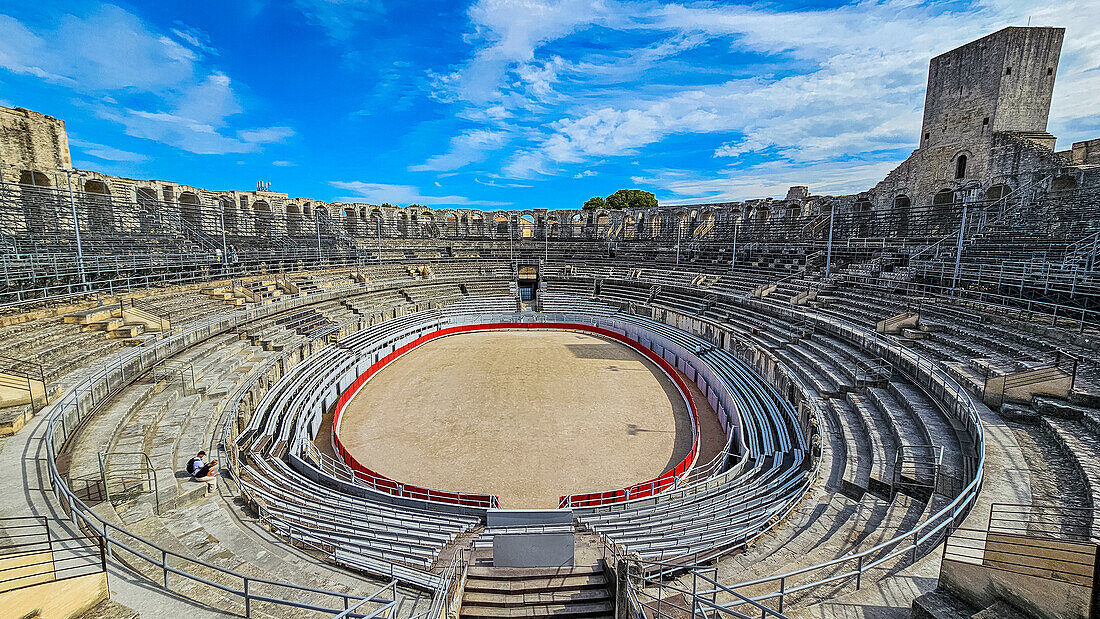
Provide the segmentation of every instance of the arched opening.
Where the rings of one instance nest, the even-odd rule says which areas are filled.
[[[497,235],[504,236],[508,236],[510,233],[508,218],[503,214],[497,214],[494,218],[494,224]]]
[[[257,235],[268,233],[271,229],[273,221],[271,207],[266,201],[261,200],[253,203],[252,207],[254,214],[254,228]]]
[[[547,232],[548,237],[558,237],[561,233],[560,221],[557,215],[550,215],[547,220],[548,231]]]
[[[224,228],[227,233],[233,234],[237,232],[238,228],[238,210],[235,202],[230,198],[223,198],[220,202],[222,213],[222,217]]]
[[[369,233],[379,237],[382,235],[383,212],[379,209],[376,208],[371,210],[369,214],[370,220],[370,228]]]
[[[895,197],[891,215],[893,222],[893,228],[897,236],[906,236],[908,233],[908,228],[911,205],[911,201],[909,197],[903,194]]]
[[[701,220],[696,227],[694,234],[695,238],[700,239],[705,239],[712,238],[713,236],[715,220],[716,218],[714,212],[710,211],[706,211],[703,215]]]
[[[679,212],[676,219],[677,221],[676,234],[677,242],[683,239],[688,233],[689,219],[687,213],[683,212]]]
[[[652,214],[649,219],[649,229],[651,238],[657,238],[661,233],[661,226],[662,222],[660,214]]]
[[[453,236],[457,236],[459,233],[459,221],[457,215],[452,210],[444,214],[444,231],[446,235]]]
[[[401,211],[397,213],[397,230],[400,235],[407,235],[408,231],[408,217],[407,212]]]
[[[596,222],[597,238],[603,238],[608,237],[610,232],[610,219],[609,215],[605,213],[601,213],[596,218]]]
[[[955,173],[954,179],[964,179],[966,176],[968,158],[965,154],[961,154],[956,158]]]
[[[137,206],[136,213],[138,221],[138,225],[140,233],[152,233],[157,217],[157,208],[159,203],[159,199],[155,189],[146,187],[140,187],[136,189],[136,200]]]
[[[872,204],[869,199],[863,198],[858,198],[854,204],[853,209],[856,236],[861,237],[867,237],[871,235],[873,228],[873,223]]]
[[[20,199],[26,227],[29,232],[42,233],[48,230],[56,230],[58,226],[58,197],[52,189],[49,177],[41,172],[33,170],[23,170],[20,175],[19,183],[20,187]]]
[[[438,229],[435,222],[434,214],[430,211],[422,211],[420,214],[420,233],[424,236],[438,236]]]
[[[301,234],[302,230],[302,215],[300,206],[295,203],[288,203],[286,206],[286,218],[288,235],[293,236]]]
[[[191,227],[197,230],[201,230],[202,214],[198,196],[191,192],[185,192],[180,194],[178,200],[181,219]]]
[[[635,220],[632,216],[626,215],[623,219],[623,223],[622,238],[633,238],[636,232]]]
[[[484,217],[481,213],[474,213],[471,218],[475,233],[480,236],[482,236],[486,233]]]
[[[1007,196],[1012,192],[1011,187],[1005,184],[995,184],[987,189],[985,193],[985,197],[987,200],[994,201],[999,200]]]
[[[955,209],[955,192],[951,189],[942,189],[933,196],[932,207],[932,214],[931,228],[935,234],[942,234],[946,233],[954,228],[952,221],[953,219],[952,214]]]
[[[93,179],[85,182],[82,200],[88,223],[89,230],[95,232],[109,232],[114,230],[114,218],[113,207],[108,186],[102,181]]]
[[[1063,191],[1068,191],[1076,189],[1078,186],[1077,180],[1074,176],[1066,175],[1062,175],[1053,179],[1051,186],[1051,190],[1056,192]]]
[[[346,207],[342,209],[341,214],[344,230],[350,235],[354,235],[357,230],[357,222],[356,209],[353,207]]]
[[[578,238],[583,236],[584,221],[582,215],[578,213],[573,215],[570,222],[571,236]]]
[[[517,222],[519,229],[519,238],[529,239],[534,237],[535,224],[532,215],[525,214],[520,216]]]

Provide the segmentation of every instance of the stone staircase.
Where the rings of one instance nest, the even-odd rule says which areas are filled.
[[[610,590],[611,582],[602,563],[590,566],[542,568],[470,567],[468,573],[460,613],[461,619],[483,619],[531,617],[611,617],[614,613],[614,603]]]

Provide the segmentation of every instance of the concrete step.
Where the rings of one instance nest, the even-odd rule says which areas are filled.
[[[611,617],[614,611],[614,605],[610,602],[589,604],[570,604],[509,607],[470,606],[462,605],[460,617],[472,619],[479,619],[544,617]]]
[[[609,584],[605,574],[601,573],[508,579],[491,579],[468,576],[465,591],[469,593],[493,593],[516,594],[587,589],[606,588]],[[470,568],[471,571],[483,568]]]
[[[587,589],[562,591],[548,591],[529,593],[497,593],[469,592],[464,595],[463,605],[495,606],[502,607],[530,605],[556,605],[572,603],[596,603],[610,601],[610,595],[606,588]]]

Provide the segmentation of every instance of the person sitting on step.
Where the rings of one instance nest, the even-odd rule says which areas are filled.
[[[205,460],[206,452],[201,450],[192,458],[188,462],[185,468],[187,473],[191,476],[194,477],[199,470],[206,464]]]
[[[217,473],[218,463],[217,459],[212,459],[210,462],[204,465],[196,472],[194,476],[196,480],[208,484],[204,493],[204,497],[209,495],[212,491],[216,490]]]

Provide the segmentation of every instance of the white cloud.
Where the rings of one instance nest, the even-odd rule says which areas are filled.
[[[474,201],[462,196],[449,195],[445,196],[424,196],[415,186],[409,185],[374,183],[358,181],[330,181],[332,186],[345,191],[351,192],[349,196],[338,198],[341,202],[357,202],[364,201],[368,203],[379,204],[385,202],[402,205],[415,204],[430,206],[506,206],[511,203],[482,201]]]
[[[293,167],[297,165],[296,163],[290,161],[282,160],[276,160],[272,161],[272,165],[278,167]]]
[[[70,137],[69,144],[85,154],[99,159],[116,162],[143,162],[149,159],[146,155],[138,154],[108,146],[90,142]]]
[[[205,32],[199,29],[187,25],[177,20],[174,27],[170,29],[170,32],[190,47],[209,55],[218,55],[218,51],[212,46],[209,35]]]
[[[577,173],[572,178],[579,179],[587,177],[595,176],[598,174],[592,170],[585,170]]]
[[[308,22],[323,29],[331,38],[342,41],[351,37],[355,32],[355,28],[359,23],[376,17],[385,10],[381,0],[294,0],[293,4],[306,18]]]
[[[1054,3],[1032,0],[982,0],[949,4],[903,0],[863,0],[830,9],[781,10],[767,4],[617,2],[612,0],[480,0],[469,9],[472,26],[467,38],[474,47],[470,61],[433,80],[434,97],[454,105],[456,116],[508,134],[513,153],[501,162],[501,173],[514,179],[561,174],[565,166],[625,155],[645,159],[650,148],[674,136],[695,135],[699,147],[729,161],[733,170],[767,157],[798,171],[803,184],[819,178],[837,179],[841,168],[880,170],[901,159],[917,144],[929,57],[1006,26],[1026,23],[1068,26],[1049,126],[1065,149],[1069,141],[1090,138],[1100,124],[1093,93],[1100,91],[1100,39],[1073,26],[1100,22],[1100,1],[1072,0]],[[853,172],[847,191],[862,190],[880,179]],[[683,53],[708,45],[705,59]],[[576,32],[600,45],[578,45]],[[725,46],[731,53],[729,65],[719,51]]]
[[[205,34],[177,22],[169,37],[150,28],[137,16],[113,5],[101,5],[86,15],[64,14],[53,28],[34,33],[15,18],[0,14],[0,68],[16,73],[36,76],[85,96],[99,116],[122,124],[127,135],[158,141],[196,154],[253,153],[264,143],[281,141],[294,133],[286,127],[237,128],[231,118],[244,112],[229,76],[202,65],[203,55],[214,53]]]
[[[256,128],[237,131],[236,138],[223,133],[228,125],[228,118],[242,111],[228,77],[220,73],[214,73],[197,85],[183,91],[170,111],[152,112],[129,108],[101,108],[100,115],[123,125],[127,134],[135,137],[154,140],[197,154],[220,154],[257,152],[262,144],[280,141],[292,135],[293,131],[287,127]]]
[[[462,167],[470,163],[482,160],[492,151],[502,146],[507,142],[508,136],[505,132],[490,130],[473,130],[461,134],[452,139],[447,152],[430,157],[425,163],[408,167],[409,171],[451,171]]]
[[[153,92],[174,87],[192,78],[199,58],[194,51],[167,37],[152,31],[136,16],[114,5],[102,5],[83,18],[72,15],[64,15],[54,30],[39,35],[32,32],[14,17],[0,14],[0,66],[13,72],[30,75],[87,92],[133,89]]]

